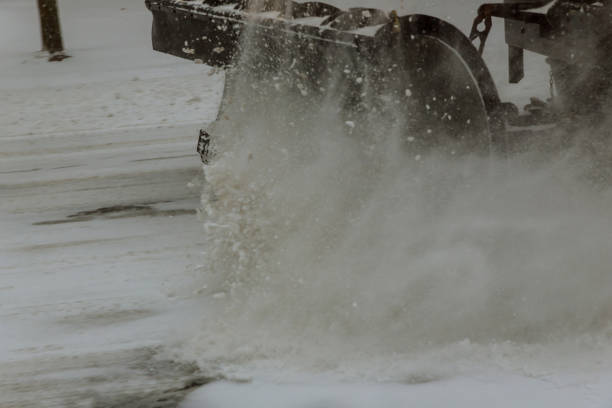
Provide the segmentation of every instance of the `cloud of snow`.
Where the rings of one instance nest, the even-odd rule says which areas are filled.
[[[607,346],[610,334],[612,271],[612,190],[603,152],[609,144],[599,130],[584,131],[560,150],[538,142],[524,152],[503,158],[451,153],[446,149],[423,149],[406,130],[402,122],[389,122],[387,112],[399,113],[392,100],[387,110],[364,113],[368,119],[347,117],[342,101],[329,91],[316,98],[296,82],[292,91],[281,77],[262,83],[238,74],[227,91],[226,104],[213,128],[215,157],[205,169],[206,184],[203,199],[203,219],[207,240],[205,262],[199,275],[204,317],[189,350],[208,368],[218,365],[241,370],[258,361],[271,369],[292,365],[349,375],[369,373],[417,383],[441,375],[436,369],[472,360],[523,368],[539,355],[544,366],[568,360],[573,350],[592,351],[592,359],[609,359],[612,351]],[[424,371],[406,373],[407,367],[421,367]]]

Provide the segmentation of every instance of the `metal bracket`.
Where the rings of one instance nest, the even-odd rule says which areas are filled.
[[[524,77],[524,52],[523,48],[512,46],[510,45],[508,49],[509,73],[509,83],[514,84],[519,83]]]
[[[492,18],[490,13],[488,9],[484,7],[478,9],[478,14],[473,23],[469,38],[473,42],[477,39],[479,40],[479,44],[478,51],[482,57],[487,39],[492,27]],[[484,28],[480,30],[479,26],[484,22]]]

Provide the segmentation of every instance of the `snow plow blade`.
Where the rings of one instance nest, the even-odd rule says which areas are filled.
[[[285,87],[293,87],[296,95],[307,96],[313,105],[330,94],[335,94],[346,121],[357,128],[362,125],[365,112],[380,112],[381,122],[403,127],[406,139],[421,141],[423,145],[441,144],[433,135],[445,135],[444,142],[452,153],[461,148],[471,152],[487,152],[503,144],[505,124],[504,111],[491,76],[478,51],[464,34],[452,25],[432,16],[420,15],[399,16],[394,10],[386,11],[370,8],[353,8],[344,10],[319,2],[298,3],[287,0],[145,0],[154,17],[152,33],[153,46],[155,50],[218,67],[230,67],[233,74],[226,76],[226,87],[220,111],[227,108],[231,93],[229,88],[237,88],[227,78],[248,83],[283,78]],[[199,141],[200,151],[207,150],[215,133],[210,131]],[[393,111],[381,107],[392,101]],[[271,103],[278,103],[278,97],[274,96]]]
[[[201,1],[195,0],[147,0],[146,5],[153,14],[154,20],[152,34],[153,48],[158,51],[193,60],[200,60],[212,66],[228,66],[239,53],[241,35],[248,29],[252,29],[269,41],[281,45],[300,45],[304,40],[341,46],[356,47],[355,41],[361,36],[342,33],[336,29],[341,23],[345,29],[355,29],[375,24],[383,24],[389,21],[387,15],[377,10],[368,17],[364,17],[366,8],[342,13],[337,8],[316,2],[300,4],[288,1],[264,2],[258,5],[253,2],[242,2],[218,0]],[[338,21],[334,24],[329,24],[329,30],[320,30],[324,23],[333,19]],[[360,20],[353,23],[352,17],[361,13]]]

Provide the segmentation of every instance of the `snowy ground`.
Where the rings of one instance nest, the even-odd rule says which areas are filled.
[[[558,166],[536,174],[524,169],[508,184],[486,179],[483,187],[455,196],[451,212],[432,216],[420,201],[394,189],[398,180],[385,180],[373,192],[384,199],[368,203],[371,214],[357,214],[330,256],[328,244],[335,234],[356,177],[329,177],[342,165],[360,172],[347,145],[331,141],[314,169],[281,159],[297,153],[283,145],[283,135],[268,135],[274,143],[240,146],[209,174],[209,181],[228,195],[216,197],[221,204],[249,195],[259,207],[248,208],[259,235],[242,245],[264,239],[265,258],[294,266],[286,271],[272,263],[261,277],[252,269],[240,276],[227,269],[211,279],[207,269],[211,254],[224,255],[225,247],[213,248],[216,224],[205,231],[195,212],[201,207],[202,171],[194,147],[196,131],[215,117],[223,76],[208,74],[209,68],[150,51],[150,16],[140,0],[59,0],[66,43],[71,59],[51,65],[34,51],[40,47],[35,6],[20,0],[0,0],[0,407],[173,407],[195,386],[222,377],[237,381],[209,384],[186,397],[185,408],[234,407],[565,406],[612,407],[612,348],[606,322],[612,311],[608,302],[611,228],[608,211],[612,196],[607,190],[581,198],[582,187],[558,179],[573,172]],[[527,61],[539,70],[518,87],[505,87],[505,50],[486,54],[504,98],[524,102],[530,94],[546,96],[545,71],[536,57]],[[483,298],[484,288],[517,295],[516,314],[501,325],[507,305]],[[296,196],[287,198],[273,187],[268,198],[258,176],[268,175]],[[458,12],[479,2],[464,0],[448,17],[463,27],[472,15]],[[422,333],[435,337],[434,347],[412,346]],[[328,214],[309,200],[321,193],[327,196]],[[444,302],[421,302],[415,286]],[[409,10],[402,0],[385,0],[384,5]],[[289,214],[301,229],[296,231],[281,223]],[[567,339],[556,332],[558,321],[567,321]],[[232,225],[234,212],[211,216]],[[558,336],[550,340],[533,329],[534,325]],[[423,2],[440,14],[442,2]],[[288,202],[298,209],[297,217],[282,206]],[[407,193],[423,186],[406,181]],[[441,283],[428,277],[438,274],[448,279]],[[493,43],[501,43],[500,30],[494,32]],[[369,231],[374,241],[364,241],[363,231]],[[518,259],[509,266],[508,250]],[[515,336],[506,341],[502,327]],[[395,205],[411,201],[415,208]]]
[[[141,1],[88,2],[60,1],[66,43],[72,58],[54,65],[35,53],[39,46],[35,3],[7,0],[0,3],[0,191],[0,407],[135,406],[137,400],[156,401],[166,390],[183,388],[186,382],[200,381],[197,370],[188,364],[182,365],[158,358],[159,347],[180,331],[185,302],[172,294],[172,280],[187,273],[201,253],[202,228],[196,217],[200,193],[200,161],[194,151],[196,131],[213,117],[219,97],[220,76],[207,77],[208,69],[154,53],[150,49],[150,18]],[[168,405],[180,397],[180,392],[165,394]]]
[[[2,141],[3,153],[10,151],[11,158],[4,157],[0,163],[2,186],[2,286],[0,358],[2,362],[1,402],[11,406],[61,406],[75,400],[96,401],[144,390],[178,387],[193,372],[177,370],[176,378],[168,378],[166,374],[157,379],[155,360],[156,349],[172,331],[181,329],[176,315],[181,304],[164,286],[172,281],[174,275],[184,273],[200,250],[201,229],[193,220],[198,203],[198,192],[187,189],[187,183],[198,176],[198,158],[192,154],[194,126],[179,126],[172,128],[149,128],[114,131],[86,131],[73,134],[5,137]],[[54,148],[36,145],[51,140]],[[58,150],[69,145],[66,154]]]

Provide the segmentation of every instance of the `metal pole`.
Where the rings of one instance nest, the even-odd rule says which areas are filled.
[[[64,59],[66,57],[63,53],[63,43],[61,33],[57,0],[37,0],[40,18],[41,27],[42,47],[44,51],[48,51],[51,55],[50,60],[56,61]]]

